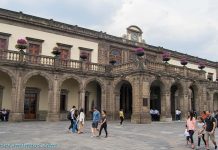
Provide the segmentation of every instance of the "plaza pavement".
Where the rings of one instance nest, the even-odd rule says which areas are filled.
[[[124,126],[119,126],[119,121],[108,122],[108,126],[109,138],[104,138],[105,134],[103,129],[101,138],[91,137],[90,129],[91,123],[90,121],[86,121],[85,129],[85,133],[80,135],[66,132],[69,125],[69,121],[55,122],[31,121],[33,122],[20,122],[16,123],[8,122],[0,122],[0,145],[7,144],[50,144],[56,144],[56,146],[52,148],[46,148],[53,150],[166,150],[182,150],[191,149],[190,146],[186,146],[185,138],[183,134],[184,132],[185,122],[168,122],[170,123],[162,122],[157,122],[150,124],[133,124],[129,122],[124,122]],[[22,148],[11,148],[13,150],[18,150],[33,149],[40,150],[44,148]],[[197,144],[197,138],[195,132],[195,144]],[[10,148],[6,148],[0,147],[0,149],[9,150]],[[216,131],[216,137],[218,137],[218,131]],[[211,149],[215,149],[214,148],[211,143]],[[203,148],[203,142],[202,145]]]

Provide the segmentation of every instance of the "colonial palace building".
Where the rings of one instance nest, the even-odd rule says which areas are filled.
[[[150,108],[160,110],[160,117],[162,121],[174,120],[175,116],[175,109],[179,108],[182,112],[182,118],[186,118],[186,112],[193,110],[199,111],[208,110],[218,110],[218,62],[203,59],[167,49],[150,45],[146,43],[142,38],[142,32],[139,27],[132,25],[127,28],[127,33],[122,37],[118,37],[102,32],[95,31],[77,26],[59,22],[52,19],[47,19],[8,10],[0,9],[0,109],[10,109],[10,121],[39,120],[55,121],[66,120],[66,112],[74,105],[78,108],[84,108],[87,118],[91,117],[92,107],[97,106],[99,110],[106,110],[110,119],[117,119],[119,110],[123,109],[126,117],[135,123],[151,123],[151,118],[149,112]],[[28,47],[23,51],[15,48],[17,41],[21,36],[27,40]],[[135,50],[138,48],[144,48],[144,55],[138,56]],[[58,48],[60,55],[55,56],[51,53],[54,47]],[[170,54],[169,61],[163,62],[163,53]],[[183,66],[180,61],[185,58],[188,64]],[[87,59],[81,59],[81,55],[85,53]]]

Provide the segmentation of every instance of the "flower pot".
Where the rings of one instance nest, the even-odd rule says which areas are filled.
[[[116,60],[111,60],[108,62],[112,65],[114,65],[116,62]]]
[[[181,65],[185,66],[189,63],[186,61],[181,61],[181,63],[180,61]]]
[[[197,67],[202,70],[206,67],[202,65],[201,65]]]
[[[164,56],[163,61],[167,62],[171,59],[169,57],[165,57]]]
[[[27,44],[16,44],[15,47],[17,49],[22,50],[27,48]]]
[[[61,52],[57,50],[53,50],[52,53],[52,54],[56,55],[56,56],[61,54]]]
[[[135,50],[135,54],[138,56],[143,56],[144,54],[144,49],[142,48],[138,48]]]
[[[80,54],[80,58],[83,60],[86,60],[88,57],[87,53],[84,52]]]

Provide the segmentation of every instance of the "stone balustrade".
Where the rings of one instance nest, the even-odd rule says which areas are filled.
[[[83,71],[94,73],[105,74],[110,73],[110,75],[114,75],[124,73],[130,73],[135,70],[139,69],[139,63],[143,63],[143,69],[147,70],[153,73],[160,74],[166,74],[168,75],[185,77],[195,79],[206,79],[206,76],[205,71],[200,70],[196,70],[185,67],[172,65],[171,64],[154,62],[146,61],[142,61],[130,62],[120,65],[113,66],[100,64],[96,63],[85,62],[76,60],[64,60],[49,56],[39,55],[40,56],[29,55],[29,54],[16,51],[7,50],[5,51],[0,51],[0,63],[8,62],[7,63],[7,64],[14,63],[18,63],[22,62],[26,64],[36,66],[55,67],[63,69],[67,69]],[[112,69],[107,69],[110,68]]]

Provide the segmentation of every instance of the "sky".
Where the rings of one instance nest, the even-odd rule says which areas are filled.
[[[6,9],[17,11],[21,11],[24,13],[45,18],[50,19],[99,31],[108,32],[106,33],[120,37],[124,34],[126,34],[126,28],[131,25],[135,25],[141,28],[143,32],[143,38],[147,44],[164,47],[164,48],[207,59],[218,62],[218,0],[0,0],[0,7]]]

